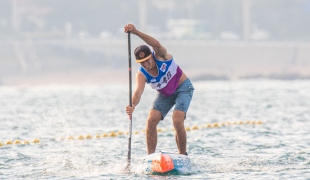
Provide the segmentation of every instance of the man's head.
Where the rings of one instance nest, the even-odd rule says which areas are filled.
[[[150,49],[147,45],[141,45],[137,47],[134,52],[136,60],[137,63],[141,63],[149,59],[152,55],[152,53]]]

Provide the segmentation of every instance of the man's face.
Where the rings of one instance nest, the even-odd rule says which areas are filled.
[[[151,56],[150,58],[149,58],[146,60],[140,63],[140,65],[144,67],[146,69],[151,70],[153,67],[153,62],[152,64],[153,60]]]

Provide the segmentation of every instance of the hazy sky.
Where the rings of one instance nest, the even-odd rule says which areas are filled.
[[[183,26],[192,27],[191,33],[187,33],[178,32],[180,37],[168,36],[171,38],[194,38],[217,39],[244,39],[246,32],[250,38],[255,39],[289,41],[310,41],[310,0],[129,0],[55,0],[51,1],[47,0],[0,0],[0,23],[2,38],[4,33],[12,34],[12,30],[20,32],[55,31],[65,31],[76,35],[82,32],[95,37],[113,35],[118,35],[120,30],[124,24],[130,22],[134,23],[143,29],[149,32],[176,33],[172,26]],[[196,22],[180,22],[181,19],[187,19],[196,20]]]

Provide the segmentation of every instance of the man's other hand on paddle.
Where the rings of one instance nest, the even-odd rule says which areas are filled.
[[[126,112],[128,115],[132,115],[133,112],[135,108],[135,106],[132,106],[132,108],[129,104],[126,108]]]
[[[136,34],[137,29],[135,27],[133,24],[127,24],[126,26],[125,24],[124,31],[126,33],[131,32],[132,34]]]

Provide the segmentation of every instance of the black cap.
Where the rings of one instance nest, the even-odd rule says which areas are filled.
[[[137,47],[134,52],[137,64],[138,63],[142,62],[144,61],[151,57],[151,53],[152,55],[150,48],[146,45],[141,45]]]

